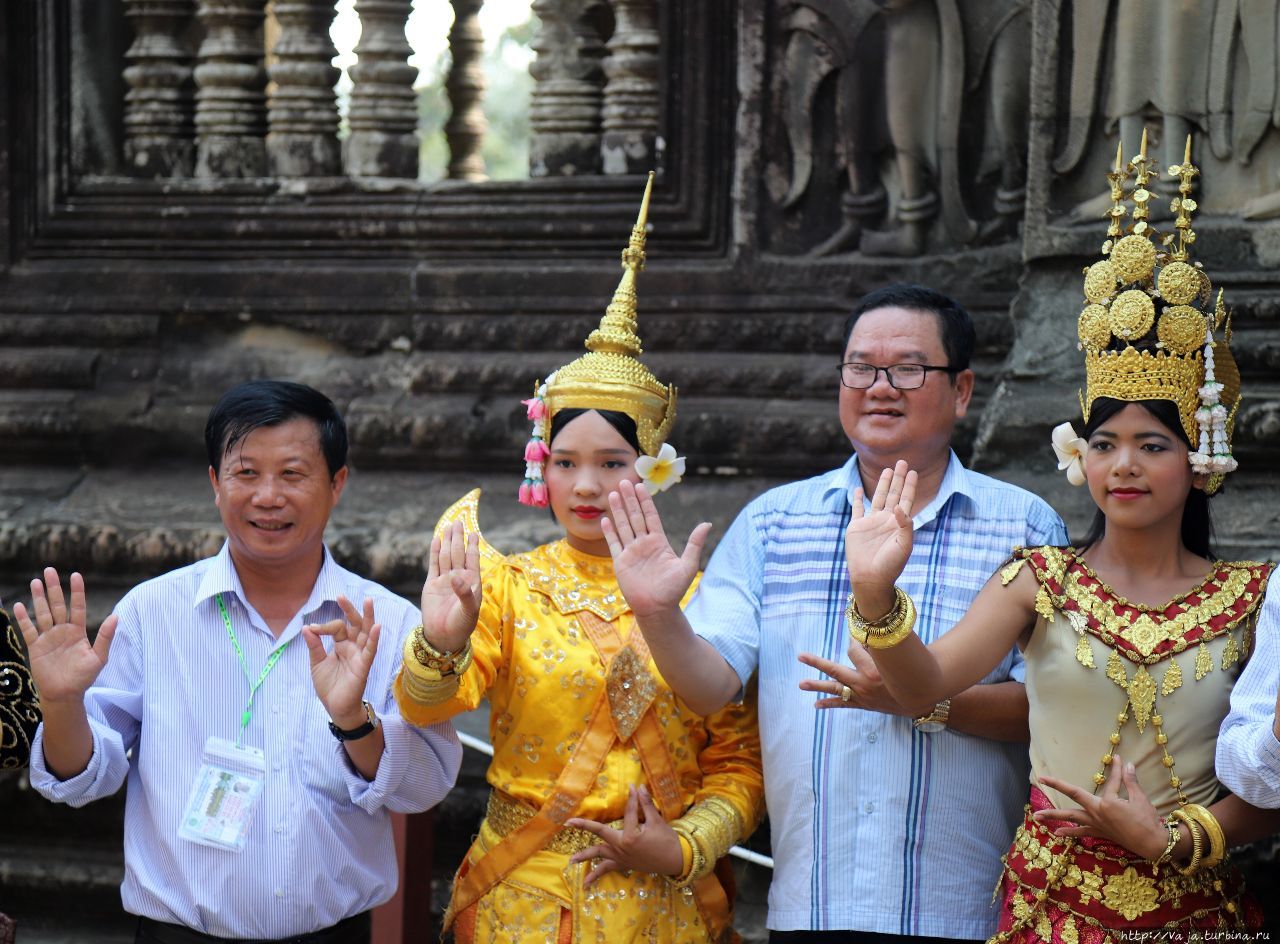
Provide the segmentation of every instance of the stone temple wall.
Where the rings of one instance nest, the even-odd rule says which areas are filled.
[[[417,182],[413,76],[402,31],[410,0],[356,3],[364,24],[346,141],[338,140],[326,3],[235,0],[14,0],[0,9],[0,341],[0,596],[11,601],[46,561],[85,572],[99,616],[133,583],[216,550],[221,534],[207,487],[200,431],[217,394],[240,379],[287,376],[332,395],[350,422],[354,474],[329,536],[342,562],[413,597],[434,518],[452,499],[481,483],[486,534],[501,549],[525,547],[554,533],[549,520],[513,502],[526,426],[519,403],[537,377],[572,357],[609,300],[647,169],[657,170],[647,268],[640,278],[640,331],[654,372],[680,388],[676,441],[695,471],[662,501],[678,535],[708,517],[721,533],[745,502],[771,485],[831,468],[848,454],[835,413],[841,320],[859,294],[894,280],[921,281],[961,298],[979,324],[978,395],[957,443],[963,459],[1046,495],[1079,534],[1092,509],[1054,470],[1048,430],[1079,412],[1075,319],[1083,303],[1080,270],[1096,257],[1106,229],[1097,203],[1119,132],[1131,154],[1144,125],[1163,164],[1191,131],[1202,170],[1195,252],[1233,308],[1247,398],[1237,421],[1241,470],[1215,504],[1223,554],[1280,557],[1280,287],[1272,271],[1280,255],[1280,150],[1274,58],[1250,44],[1277,31],[1265,4],[1165,4],[1152,0],[802,0],[537,0],[530,180],[483,180],[483,77],[477,68],[479,0],[453,0],[449,180],[429,186]],[[63,919],[106,927],[119,874],[119,803],[74,812],[47,807],[11,776],[0,787],[17,827],[0,837],[0,910],[20,911],[54,940],[53,900],[66,890],[81,904]],[[437,879],[446,878],[474,824],[480,763],[437,819]],[[1146,64],[1178,61],[1176,75]]]

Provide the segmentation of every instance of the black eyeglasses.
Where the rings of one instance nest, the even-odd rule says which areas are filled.
[[[916,364],[898,364],[887,367],[878,367],[869,364],[854,362],[838,364],[842,385],[852,389],[868,389],[874,385],[880,372],[884,372],[890,385],[896,389],[903,390],[917,389],[923,386],[930,371],[938,371],[953,376],[960,371],[956,368]]]

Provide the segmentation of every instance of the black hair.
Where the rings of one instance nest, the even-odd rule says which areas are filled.
[[[1189,441],[1183,428],[1179,411],[1173,402],[1161,399],[1133,401],[1124,401],[1107,397],[1100,397],[1093,401],[1089,419],[1080,434],[1087,441],[1097,429],[1131,403],[1142,407],[1190,449],[1196,448]],[[1181,524],[1181,538],[1185,547],[1194,554],[1212,560],[1217,559],[1212,547],[1213,529],[1207,494],[1203,489],[1192,487],[1186,499]],[[1083,550],[1097,543],[1104,536],[1106,523],[1105,515],[1098,509],[1088,531],[1078,545]]]
[[[222,458],[250,433],[261,427],[280,425],[296,418],[311,419],[318,428],[320,443],[331,479],[347,463],[348,437],[345,423],[330,399],[318,391],[306,385],[286,381],[260,380],[239,384],[222,395],[209,414],[205,429],[205,441],[210,466],[219,473]]]
[[[971,316],[957,300],[920,284],[896,283],[868,293],[859,300],[846,320],[844,327],[844,349],[847,349],[853,329],[860,317],[867,312],[888,307],[894,307],[931,313],[938,318],[940,334],[949,367],[957,371],[968,369],[976,344],[976,333]]]
[[[636,423],[629,415],[619,411],[599,409],[593,410],[604,418],[639,455],[643,452],[639,443]],[[548,446],[569,422],[586,413],[593,411],[585,408],[565,408],[556,413],[552,422]]]

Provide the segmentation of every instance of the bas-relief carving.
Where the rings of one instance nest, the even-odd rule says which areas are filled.
[[[1277,42],[1280,17],[1277,0],[1076,0],[1065,4],[1058,47],[1072,50],[1060,63],[1068,95],[1059,105],[1059,135],[1054,154],[1053,210],[1063,223],[1094,222],[1111,205],[1097,184],[1120,136],[1126,154],[1136,153],[1144,127],[1164,166],[1180,163],[1186,135],[1193,135],[1195,159],[1204,172],[1198,200],[1204,213],[1258,219],[1280,217],[1280,157]],[[1161,200],[1152,207],[1167,217],[1167,201]]]
[[[859,251],[866,255],[909,256],[1014,237],[1022,211],[1025,179],[1030,39],[1029,0],[798,0],[783,7],[779,113],[784,127],[791,160],[785,192],[772,194],[781,208],[794,215],[826,184],[816,179],[813,169],[830,155],[820,152],[816,126],[832,121],[823,103],[834,98],[834,158],[840,169],[840,223],[835,232],[804,249],[814,255]]]

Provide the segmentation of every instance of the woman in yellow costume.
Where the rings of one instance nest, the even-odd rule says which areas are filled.
[[[1168,170],[1178,183],[1173,234],[1156,242],[1148,219],[1149,179],[1159,175],[1143,151],[1126,165],[1119,152],[1111,179],[1114,206],[1103,259],[1085,271],[1085,307],[1077,325],[1086,371],[1081,436],[1067,423],[1054,431],[1054,448],[1072,484],[1087,484],[1099,512],[1081,547],[1018,548],[951,633],[927,647],[911,631],[914,613],[910,599],[893,585],[910,549],[914,474],[902,464],[880,480],[867,512],[858,497],[846,540],[853,592],[848,615],[854,643],[868,646],[891,692],[904,704],[924,707],[977,681],[1016,641],[1026,655],[1033,784],[1026,817],[1005,860],[998,941],[1103,944],[1137,928],[1163,928],[1181,942],[1209,929],[1257,929],[1261,916],[1227,859],[1227,848],[1280,828],[1280,821],[1225,793],[1214,774],[1214,746],[1233,683],[1246,657],[1272,565],[1218,560],[1211,552],[1208,498],[1236,466],[1229,447],[1241,379],[1229,348],[1230,328],[1220,297],[1214,310],[1209,279],[1187,257],[1194,238],[1190,139],[1183,163]],[[1135,174],[1133,222],[1124,230],[1123,184]]]
[[[553,373],[526,404],[535,432],[527,448],[521,502],[550,507],[565,537],[522,554],[503,557],[479,538],[475,492],[446,512],[433,539],[422,599],[423,626],[408,641],[396,692],[403,715],[414,724],[432,724],[473,708],[488,695],[494,758],[487,775],[492,788],[485,820],[455,879],[447,920],[458,942],[717,942],[734,940],[727,862],[718,867],[731,845],[752,832],[761,813],[763,790],[754,706],[749,702],[704,719],[676,699],[659,676],[617,584],[601,525],[609,493],[623,481],[647,481],[656,491],[679,480],[684,462],[665,441],[675,418],[675,390],[661,384],[637,358],[635,279],[643,263],[649,189],[623,259],[624,276],[599,327],[586,341],[588,353]]]

